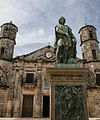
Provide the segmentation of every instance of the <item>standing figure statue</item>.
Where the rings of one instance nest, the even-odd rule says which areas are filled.
[[[65,63],[63,64],[71,63],[76,57],[76,39],[72,32],[72,30],[69,26],[65,25],[66,20],[63,16],[59,18],[59,24],[56,25],[55,29],[55,33],[56,39],[54,45],[54,49],[56,53],[56,63]]]

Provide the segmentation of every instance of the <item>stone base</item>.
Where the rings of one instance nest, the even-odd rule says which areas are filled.
[[[80,64],[59,64],[55,63],[54,66],[56,67],[58,67],[63,68],[61,67],[66,68],[79,68],[80,66]]]
[[[52,120],[49,118],[0,118],[0,120]],[[89,120],[100,120],[100,118],[89,118]]]
[[[51,112],[50,114],[51,120],[88,120],[88,114],[86,98],[87,94],[86,93],[86,80],[84,79],[84,75],[88,74],[88,70],[87,69],[77,68],[79,67],[74,68],[62,67],[56,67],[52,68],[47,68],[47,73],[48,79],[50,82],[51,96]]]

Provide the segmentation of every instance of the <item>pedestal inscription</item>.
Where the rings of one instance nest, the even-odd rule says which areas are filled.
[[[84,112],[83,101],[83,95],[82,86],[74,86],[62,85],[64,86],[60,85],[56,85],[55,88],[55,116],[56,120],[85,120],[84,116],[85,116]]]

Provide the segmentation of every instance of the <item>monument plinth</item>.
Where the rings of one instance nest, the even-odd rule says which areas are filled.
[[[86,98],[87,98],[86,88],[86,84],[87,82],[85,78],[87,77],[85,77],[88,73],[88,69],[78,68],[73,68],[53,67],[49,67],[51,68],[47,68],[47,75],[48,79],[50,82],[50,92],[51,90],[50,96],[50,100],[51,104],[50,113],[51,120],[88,120],[88,114]]]

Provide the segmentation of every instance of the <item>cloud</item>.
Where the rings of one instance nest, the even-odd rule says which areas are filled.
[[[100,9],[99,11],[100,0],[83,0],[85,1],[81,0],[0,0],[0,24],[2,24],[5,22],[13,21],[18,27],[19,29],[16,40],[17,41],[16,50],[17,51],[18,51],[19,47],[25,45],[32,43],[32,44],[38,41],[39,44],[39,42],[46,43],[51,42],[49,43],[53,44],[55,37],[54,28],[57,23],[59,17],[63,15],[67,19],[67,23],[72,29],[78,41],[78,54],[80,57],[80,48],[79,46],[80,42],[78,32],[81,26],[83,26],[86,22],[90,24],[92,24],[97,27],[98,38],[100,38],[100,22],[99,24],[100,18]],[[17,56],[17,52],[16,53]]]
[[[44,36],[45,34],[45,33],[44,29],[40,28],[36,33],[35,31],[35,36],[38,38],[40,38]]]
[[[17,47],[19,46],[15,47],[14,56],[15,58],[16,56],[17,53],[17,56],[24,54],[24,55],[30,52],[32,52],[46,46],[48,44],[44,43],[39,43],[41,42],[37,43],[32,43],[24,45]]]
[[[46,43],[45,42],[45,41],[49,42],[48,41],[46,37],[48,36],[45,35],[46,31],[44,29],[40,28],[41,29],[33,30],[31,32],[20,34],[18,34],[17,39],[17,45],[20,46],[25,45],[29,43],[42,42]],[[23,38],[23,36],[24,36],[24,37]],[[49,39],[49,36],[48,37]]]

